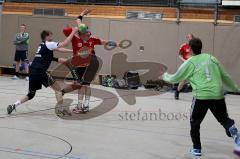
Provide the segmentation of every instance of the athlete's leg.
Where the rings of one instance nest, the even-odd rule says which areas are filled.
[[[27,62],[25,60],[24,64],[25,68],[25,73],[28,74],[29,74],[29,66]]]
[[[85,69],[80,67],[78,68],[72,69],[74,68],[68,67],[71,73],[74,80],[73,84],[71,85],[69,85],[62,90],[62,92],[63,94],[71,92],[75,90],[81,89],[81,83],[79,83],[80,79],[82,79],[83,75],[84,75]]]
[[[82,86],[81,85],[76,83],[75,81],[73,84],[69,85],[63,89],[61,90],[63,94],[72,92],[81,88]]]
[[[61,105],[62,103],[63,105],[63,98],[61,90],[61,88],[58,82],[55,81],[49,86],[54,90],[57,102],[57,103]]]
[[[19,106],[24,103],[34,98],[36,93],[36,91],[34,90],[29,90],[28,94],[27,95],[22,97],[22,98],[18,100],[13,104],[8,106],[7,110],[8,114],[11,114],[13,110],[14,110]]]
[[[57,115],[61,115],[62,116],[67,115],[71,116],[71,112],[70,114],[68,107],[69,109],[69,105],[64,105],[63,100],[63,96],[62,89],[60,85],[60,83],[59,83],[53,79],[51,75],[48,73],[46,73],[42,78],[44,79],[42,84],[46,87],[50,86],[50,87],[54,90],[57,102]]]
[[[16,71],[16,76],[18,76],[20,64],[21,62],[20,61],[16,61],[16,66],[15,73]]]
[[[84,95],[85,87],[84,85],[82,88],[78,89],[78,107],[81,108],[83,104]]]
[[[24,65],[24,68],[25,70],[24,69],[26,76],[25,80],[28,81],[29,81],[29,66],[26,60],[23,61]]]
[[[24,69],[26,70],[24,70],[27,75],[29,72],[28,62],[27,64],[28,61],[27,56],[27,51],[22,51],[21,54],[21,58],[20,56],[21,63],[25,64],[24,65]]]
[[[217,120],[225,129],[226,133],[228,137],[232,137],[236,146],[235,145],[234,153],[235,153],[240,156],[240,133],[239,135],[238,130],[235,126],[235,121],[230,118],[229,118],[226,105],[225,99],[221,99],[223,100],[216,100],[212,102],[215,102],[211,105],[210,109],[213,114]]]
[[[209,107],[211,111],[219,123],[225,128],[227,136],[231,137],[235,137],[233,136],[237,134],[232,134],[230,130],[230,128],[233,128],[235,123],[234,120],[230,119],[228,115],[227,109],[225,101],[225,99],[221,99],[223,100],[216,100],[212,101],[215,102]]]
[[[20,55],[19,51],[16,50],[14,60],[16,65],[15,68],[15,77],[14,75],[13,79],[18,79],[19,74],[19,70],[20,62],[21,61],[20,57],[21,53]]]
[[[85,86],[83,86],[79,89],[78,90],[78,102],[77,106],[73,109],[73,112],[79,114],[77,113],[81,113],[83,105],[84,94],[85,90]]]
[[[89,107],[89,105],[91,94],[91,89],[89,85],[87,86],[85,86],[85,104],[84,102],[85,107]]]
[[[18,100],[13,104],[8,106],[7,110],[8,114],[11,114],[13,110],[17,109],[15,108],[26,102],[29,100],[33,99],[35,96],[37,90],[41,89],[41,84],[42,86],[41,79],[42,79],[41,75],[31,75],[30,73],[29,80],[29,90],[27,95],[22,97],[22,98]]]
[[[193,144],[193,149],[197,149],[201,150],[200,132],[200,127],[201,123],[203,120],[208,110],[208,102],[206,101],[201,100],[193,99],[192,106],[192,111],[190,120],[191,128],[191,136]]]
[[[36,93],[36,91],[29,90],[28,94],[27,95],[22,97],[22,98],[19,99],[21,100],[16,101],[14,104],[16,107],[34,98]]]
[[[14,80],[20,79],[19,78],[19,73],[20,61],[15,61],[16,66],[15,67],[15,75],[11,78]]]

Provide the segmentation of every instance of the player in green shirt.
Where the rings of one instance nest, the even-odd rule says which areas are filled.
[[[228,115],[225,101],[224,96],[224,86],[225,86],[235,92],[240,92],[239,86],[237,86],[223,67],[215,57],[209,54],[201,53],[202,49],[202,44],[201,39],[195,38],[189,41],[190,49],[191,53],[193,56],[183,63],[175,74],[171,74],[165,73],[163,76],[163,80],[172,83],[179,83],[180,81],[187,80],[191,85],[193,89],[193,97],[191,117],[190,121],[191,125],[191,136],[193,144],[193,149],[190,151],[192,155],[197,156],[201,156],[201,148],[200,133],[200,126],[209,108],[217,120],[225,129],[228,136],[233,138],[236,144],[234,152],[235,154],[240,155],[240,136],[237,129],[234,125],[234,120],[230,119]]]

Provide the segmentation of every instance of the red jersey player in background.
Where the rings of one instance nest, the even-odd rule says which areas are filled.
[[[78,89],[78,104],[73,110],[74,113],[85,113],[89,111],[89,103],[91,94],[91,90],[90,85],[91,81],[87,81],[83,79],[86,73],[87,69],[90,64],[92,58],[96,58],[94,49],[96,45],[104,45],[107,43],[106,42],[100,39],[93,37],[85,24],[82,23],[83,16],[86,15],[91,12],[90,10],[86,9],[80,15],[77,19],[76,21],[79,29],[79,32],[73,37],[72,41],[73,55],[72,62],[75,68],[75,70],[74,68],[76,74],[75,79],[75,83],[79,82],[79,80],[81,81],[80,85],[83,87],[77,87],[79,88],[69,87],[65,88],[61,91],[64,93],[62,94],[67,93],[72,91]],[[63,31],[65,35],[65,36],[69,36],[72,32],[72,28],[70,27],[65,27]],[[85,97],[85,101],[83,102],[84,97]],[[74,73],[71,72],[74,77]],[[76,60],[73,59],[78,59]]]
[[[190,48],[189,44],[187,43],[185,43],[181,45],[179,51],[179,58],[184,62],[190,58],[191,57]],[[183,81],[179,83],[177,88],[175,92],[175,99],[178,100],[179,98],[180,91],[181,91],[183,87],[187,82],[185,81]],[[188,42],[192,39],[194,38],[193,34],[188,34],[187,37]]]

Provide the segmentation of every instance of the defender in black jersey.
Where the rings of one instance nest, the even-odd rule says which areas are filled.
[[[54,61],[58,62],[62,59],[55,58],[53,53],[54,51],[63,52],[72,52],[72,50],[64,48],[66,46],[70,43],[74,35],[77,31],[78,29],[73,27],[73,31],[69,37],[68,37],[62,42],[57,43],[52,41],[53,40],[53,36],[52,32],[46,30],[42,31],[41,36],[42,41],[38,48],[37,53],[36,51],[35,57],[30,67],[29,78],[29,90],[28,94],[13,104],[8,106],[7,111],[8,114],[11,114],[13,110],[15,110],[17,106],[21,105],[21,104],[26,102],[29,100],[33,99],[36,93],[36,91],[42,88],[42,85],[46,87],[50,87],[54,89],[58,103],[61,108],[59,110],[64,116],[67,112],[69,114],[66,110],[60,106],[63,101],[62,94],[60,91],[61,89],[59,85],[56,81],[54,81],[50,74],[46,73],[52,61]]]

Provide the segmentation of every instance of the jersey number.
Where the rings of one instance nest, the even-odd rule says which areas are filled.
[[[39,46],[36,53],[37,55],[41,49],[41,46]]]
[[[205,69],[205,76],[208,81],[212,80],[211,79],[211,74],[210,76],[209,68],[207,66]]]

